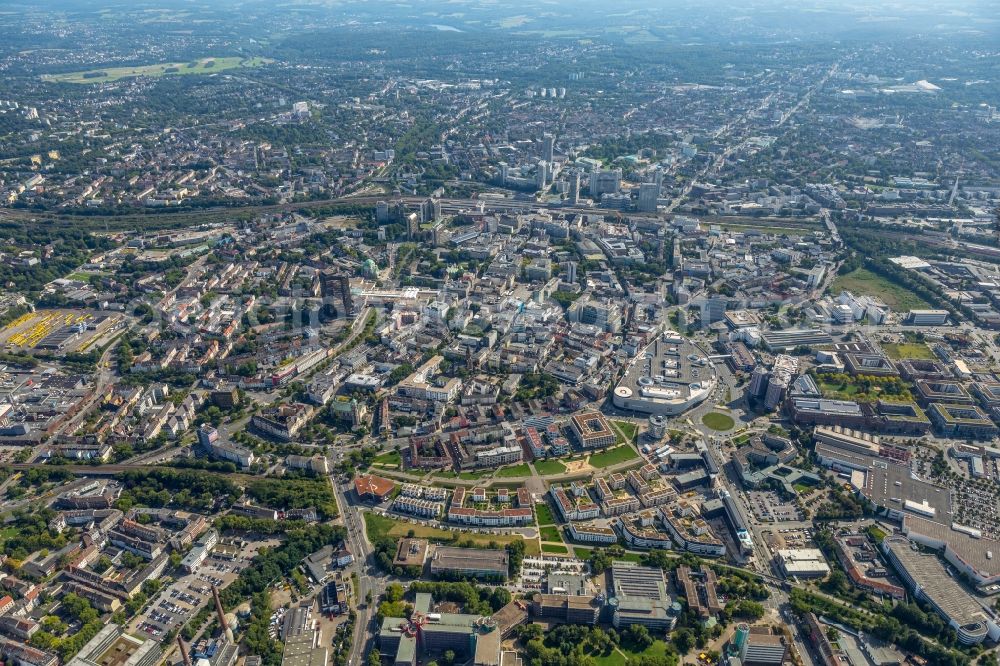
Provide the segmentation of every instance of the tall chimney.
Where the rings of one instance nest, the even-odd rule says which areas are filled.
[[[177,642],[181,653],[182,661],[184,666],[192,666],[191,660],[186,646],[184,642],[182,637],[178,634],[177,638]]]
[[[212,591],[217,613],[219,623],[222,630],[224,632],[228,629],[228,625],[225,616],[218,589],[214,584],[211,589]]]

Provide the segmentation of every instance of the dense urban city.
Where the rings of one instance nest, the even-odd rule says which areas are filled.
[[[963,666],[999,664],[1000,590],[1000,11],[989,3],[730,2],[441,0],[266,3],[259,0],[0,0],[0,664],[20,666]]]

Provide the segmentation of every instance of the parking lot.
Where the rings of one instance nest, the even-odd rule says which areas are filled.
[[[164,589],[159,594],[131,624],[133,630],[152,638],[160,639],[172,629],[178,629],[199,611],[203,605],[212,603],[211,587],[215,585],[221,589],[236,579],[240,572],[247,567],[260,548],[269,545],[269,542],[257,542],[249,544],[241,556],[234,559],[230,559],[212,554],[191,574],[185,574]]]
[[[521,579],[521,587],[526,590],[541,590],[549,573],[589,574],[588,566],[585,561],[574,558],[555,557],[542,555],[534,557],[525,557],[522,562]]]
[[[814,547],[811,528],[768,528],[761,532],[767,542],[769,550],[773,551],[783,549],[795,549],[810,548]]]
[[[749,491],[747,495],[747,502],[752,513],[761,522],[795,522],[802,519],[801,514],[794,504],[783,502],[775,491]]]

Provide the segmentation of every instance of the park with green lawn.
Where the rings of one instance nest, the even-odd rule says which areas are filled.
[[[543,460],[536,460],[533,464],[536,471],[540,476],[551,476],[564,473],[567,469],[565,465],[558,460],[550,459],[545,459]]]
[[[591,466],[598,469],[602,469],[630,461],[639,458],[638,452],[629,444],[623,444],[591,455],[588,462]]]
[[[555,525],[540,526],[539,535],[542,541],[561,542],[563,541],[560,531]]]
[[[374,458],[372,465],[385,468],[398,469],[402,463],[401,456],[398,450],[390,450],[392,451],[385,452]]]
[[[544,503],[535,505],[536,518],[539,526],[555,525],[556,521],[548,504]]]
[[[526,477],[531,475],[531,469],[527,463],[523,463],[521,464],[512,466],[504,467],[497,471],[496,476],[500,478],[509,478]]]
[[[434,479],[458,479],[470,481],[477,481],[492,476],[494,470],[490,469],[484,469],[473,471],[464,471],[459,473],[449,470],[443,470],[435,471],[433,475]]]
[[[617,420],[612,422],[613,426],[618,430],[622,437],[618,437],[620,441],[630,442],[634,441],[637,433],[638,427],[637,425],[627,421]]]
[[[910,402],[914,400],[910,384],[900,377],[884,377],[867,375],[859,376],[853,376],[846,373],[817,373],[813,376],[824,398],[840,400],[853,400],[861,402],[873,402],[880,399],[898,402]]]

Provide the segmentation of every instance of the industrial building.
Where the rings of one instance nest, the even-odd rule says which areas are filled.
[[[493,549],[470,549],[438,546],[431,559],[430,570],[432,574],[440,576],[469,577],[492,579],[506,579],[509,574],[509,556],[505,550]]]
[[[819,549],[785,549],[776,551],[776,559],[783,574],[788,578],[797,578],[801,579],[812,578],[821,578],[827,576],[830,572],[830,568],[827,564],[823,555]]]

